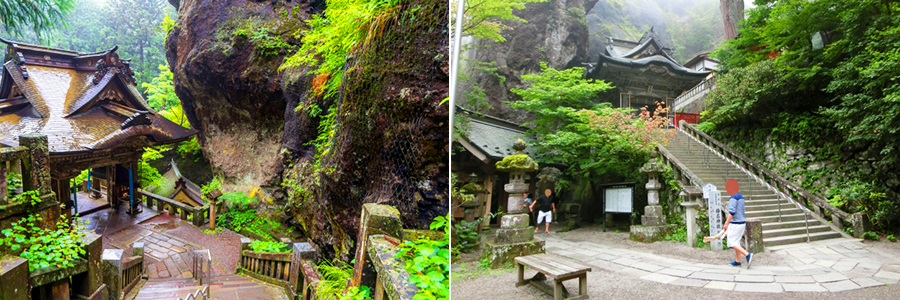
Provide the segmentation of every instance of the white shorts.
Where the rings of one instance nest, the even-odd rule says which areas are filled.
[[[745,230],[745,224],[728,224],[728,228],[726,232],[727,240],[727,247],[731,248],[740,245],[741,239],[743,237]]]
[[[542,219],[546,218],[546,223],[551,223],[552,221],[552,211],[545,212],[543,211],[539,211],[538,214],[538,216],[536,220],[536,225],[542,223]]]

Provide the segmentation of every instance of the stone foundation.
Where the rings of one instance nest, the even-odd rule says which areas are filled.
[[[486,259],[490,261],[490,268],[495,269],[505,267],[514,264],[515,257],[531,255],[534,254],[545,253],[545,241],[535,237],[533,240],[519,243],[497,243],[493,241],[485,241],[482,245],[483,250],[481,258],[482,260]]]
[[[676,227],[675,225],[652,226],[634,225],[630,229],[630,240],[646,243],[651,243],[657,241],[661,239],[667,235],[675,231]]]
[[[495,237],[494,242],[499,243],[510,243],[527,242],[532,240],[534,235],[534,229],[531,227],[522,227],[518,228],[505,228],[497,229]]]

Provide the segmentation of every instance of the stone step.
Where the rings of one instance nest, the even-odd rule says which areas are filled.
[[[783,211],[789,208],[796,208],[796,206],[785,200],[756,200],[752,201],[746,201],[745,206],[746,210],[750,211],[777,210],[781,209]]]
[[[799,221],[804,221],[804,213],[796,213],[794,214],[782,214],[781,218],[782,222]],[[763,224],[770,223],[777,223],[779,218],[777,214],[773,216],[769,216],[753,217],[752,219],[760,220]],[[815,220],[812,216],[808,216],[810,221]]]
[[[772,210],[752,211],[748,210],[744,213],[746,218],[757,218],[773,216],[777,217],[779,215],[779,211],[777,210]],[[782,209],[780,212],[782,216],[792,214],[802,214],[802,210],[794,206],[789,209]]]
[[[774,222],[762,223],[763,232],[771,230],[775,230],[789,228],[801,227],[805,229],[806,227],[806,221],[802,220],[792,221],[786,221],[778,222],[776,217]],[[818,226],[822,224],[818,219],[810,218],[808,221],[810,226]]]
[[[774,238],[778,237],[794,235],[805,235],[807,232],[807,227],[801,223],[800,225],[795,227],[789,228],[776,229],[768,230],[763,229],[763,241]],[[810,234],[829,231],[833,230],[831,228],[825,225],[818,225],[812,226],[811,224],[808,228]]]
[[[777,237],[769,239],[763,239],[764,245],[767,247],[799,243],[803,243],[807,242],[807,237],[806,233],[801,235],[793,235]],[[841,237],[840,233],[833,231],[825,231],[827,232],[809,233],[809,241],[814,241],[837,238]]]

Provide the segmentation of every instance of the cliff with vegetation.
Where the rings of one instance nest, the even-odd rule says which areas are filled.
[[[448,94],[447,3],[440,1],[382,1],[367,7],[370,1],[232,1],[182,0],[175,28],[169,33],[166,46],[168,59],[175,75],[175,90],[193,127],[201,130],[202,150],[223,182],[223,190],[245,191],[261,186],[263,207],[280,213],[281,220],[307,235],[327,257],[336,257],[348,262],[355,248],[361,204],[375,202],[398,207],[406,227],[426,227],[434,217],[447,213],[449,144],[446,99]],[[353,39],[351,46],[331,43],[322,25]],[[353,25],[340,17],[360,13]],[[316,52],[332,46],[341,51]]]

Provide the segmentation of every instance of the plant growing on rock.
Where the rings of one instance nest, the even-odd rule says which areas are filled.
[[[419,290],[413,298],[414,300],[425,299],[449,299],[449,269],[450,259],[449,238],[450,232],[448,220],[450,216],[445,217],[441,216],[435,218],[430,225],[430,230],[444,230],[444,237],[440,240],[432,240],[422,236],[414,241],[406,241],[400,245],[401,249],[396,256],[405,260],[405,268],[410,274],[410,281],[418,286]]]
[[[286,244],[279,242],[271,241],[267,241],[255,240],[250,243],[251,248],[254,252],[275,253],[284,253],[291,252],[291,249]]]
[[[79,226],[72,227],[63,215],[53,229],[52,224],[43,224],[44,220],[40,215],[32,214],[16,222],[11,223],[9,228],[0,231],[0,242],[13,252],[21,250],[20,257],[28,259],[29,265],[29,271],[51,267],[73,267],[75,261],[79,259],[85,252],[81,245],[84,234]]]

